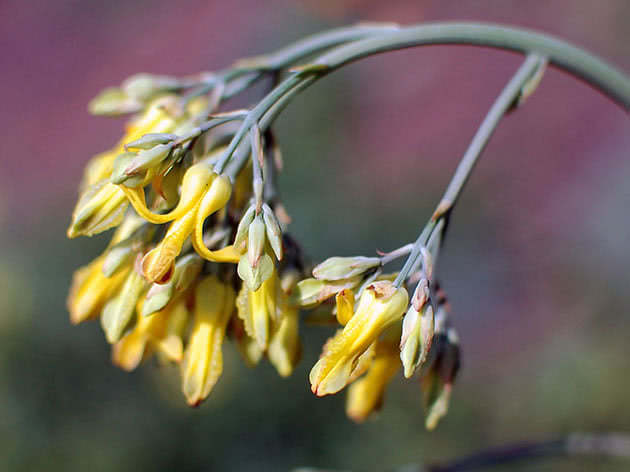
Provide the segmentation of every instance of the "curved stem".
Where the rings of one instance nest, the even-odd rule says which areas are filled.
[[[228,89],[221,98],[225,100],[248,88],[264,76],[265,72],[278,72],[301,60],[335,46],[349,42],[368,38],[373,36],[395,31],[400,29],[399,25],[386,23],[375,23],[373,24],[364,24],[334,29],[312,35],[267,55],[241,60],[234,66],[220,71],[215,75],[204,85],[187,94],[187,100],[206,93],[213,89],[217,83],[223,83],[233,82],[233,86]]]
[[[483,46],[505,49],[526,53],[534,53],[548,58],[551,63],[581,79],[610,97],[627,111],[630,111],[630,79],[621,72],[589,53],[555,37],[525,29],[477,23],[435,23],[403,28],[399,31],[373,38],[364,39],[338,48],[319,57],[313,64],[325,66],[333,70],[364,57],[389,51],[424,45],[449,44],[463,44]]]
[[[395,286],[401,286],[412,270],[421,254],[421,250],[427,243],[438,221],[445,221],[455,202],[472,171],[474,166],[498,124],[500,120],[519,96],[525,84],[529,81],[544,62],[542,58],[534,54],[527,57],[497,98],[477,131],[460,162],[446,191],[429,222],[425,226],[414,244],[414,248],[394,282]]]
[[[630,80],[625,75],[594,56],[570,44],[547,35],[523,29],[476,23],[438,23],[402,28],[393,32],[379,34],[375,37],[355,41],[337,48],[325,54],[287,78],[269,93],[250,113],[228,147],[217,166],[217,172],[221,171],[242,139],[253,125],[287,94],[288,96],[269,120],[269,125],[294,95],[295,90],[301,91],[323,76],[349,63],[367,56],[389,51],[424,45],[447,44],[464,44],[485,46],[518,51],[543,57],[553,64],[569,72],[588,83],[610,97],[626,110],[630,110]],[[260,126],[261,131],[265,132],[266,126]]]

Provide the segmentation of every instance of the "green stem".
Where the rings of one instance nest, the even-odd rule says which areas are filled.
[[[226,83],[234,81],[235,85],[224,94],[223,99],[227,99],[238,94],[252,85],[269,72],[278,72],[301,60],[335,46],[349,42],[364,39],[385,33],[389,33],[401,29],[396,24],[368,24],[339,28],[312,35],[267,55],[244,60],[232,67],[220,71],[203,85],[187,94],[186,100],[208,93],[217,83],[222,82]]]
[[[411,272],[421,254],[421,250],[427,243],[438,221],[445,221],[455,202],[471,173],[474,166],[501,119],[520,94],[524,86],[532,77],[545,61],[537,55],[529,55],[496,99],[474,136],[469,146],[461,160],[444,194],[433,215],[414,244],[414,248],[394,282],[395,286],[401,286]]]
[[[242,139],[246,136],[250,129],[283,95],[294,87],[302,80],[303,74],[297,73],[292,75],[276,87],[259,102],[248,114],[243,123],[231,141],[229,145],[222,155],[215,168],[218,173],[222,172],[229,159],[240,143]]]
[[[630,80],[623,74],[592,55],[563,41],[550,36],[522,29],[474,23],[438,23],[397,29],[397,31],[379,34],[375,37],[355,41],[337,48],[323,55],[296,74],[291,75],[270,92],[250,113],[219,162],[217,170],[221,171],[250,127],[280,100],[287,93],[287,98],[270,118],[269,123],[274,119],[295,94],[290,92],[295,87],[299,92],[323,76],[349,63],[364,57],[384,52],[418,46],[437,44],[467,44],[485,46],[518,51],[543,57],[550,62],[580,78],[607,95],[627,110],[630,110]],[[267,126],[260,126],[262,132]],[[294,59],[296,55],[288,55]]]
[[[339,47],[319,57],[313,64],[326,66],[333,70],[364,57],[389,51],[424,45],[449,44],[464,44],[491,47],[516,51],[527,54],[534,53],[548,58],[551,63],[581,79],[610,97],[627,111],[630,111],[630,79],[622,73],[591,54],[566,42],[551,36],[525,29],[477,23],[436,23],[402,28],[399,31],[362,40]]]

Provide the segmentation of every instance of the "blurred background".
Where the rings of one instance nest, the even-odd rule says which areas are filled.
[[[360,426],[344,416],[344,394],[317,400],[309,391],[307,376],[330,329],[310,328],[304,336],[306,346],[301,364],[292,378],[283,381],[267,363],[252,371],[243,366],[233,346],[227,345],[225,373],[208,401],[197,410],[186,407],[174,374],[151,362],[131,375],[114,368],[98,322],[71,327],[64,303],[73,270],[91,260],[106,245],[106,237],[68,241],[65,236],[83,167],[90,156],[111,146],[120,137],[123,121],[88,116],[85,105],[97,92],[139,71],[180,75],[222,68],[237,58],[267,52],[310,33],[363,20],[409,23],[455,19],[493,21],[535,28],[567,39],[630,72],[630,1],[553,0],[529,3],[515,0],[406,1],[352,0],[254,1],[35,1],[1,0],[0,5],[0,229],[0,469],[10,471],[50,470],[77,471],[197,470],[284,471],[303,465],[360,471],[382,471],[406,464],[440,461],[509,441],[545,439],[573,431],[630,431],[628,341],[630,208],[630,138],[628,116],[603,96],[563,72],[551,69],[527,105],[501,123],[456,209],[438,273],[450,297],[465,356],[449,414],[432,434],[424,431],[418,383],[395,380],[379,418]],[[321,81],[295,100],[275,125],[286,161],[280,189],[293,222],[291,229],[314,262],[332,255],[372,254],[375,249],[389,250],[414,239],[433,208],[482,117],[521,60],[514,54],[470,47],[431,47],[398,52],[363,60]],[[508,470],[628,471],[628,463],[583,458],[519,465]]]

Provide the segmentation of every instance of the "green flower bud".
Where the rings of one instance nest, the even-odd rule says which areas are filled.
[[[177,135],[169,133],[148,133],[139,138],[135,140],[125,144],[125,149],[150,149],[158,145],[163,144],[167,144],[177,139],[178,137]]]
[[[244,214],[241,219],[238,226],[235,238],[234,245],[237,249],[244,248],[248,237],[249,229],[250,224],[252,223],[255,216],[255,206],[250,206]]]
[[[117,116],[119,115],[138,112],[142,109],[142,104],[128,95],[122,89],[111,87],[113,88],[107,88],[98,94],[95,98],[91,100],[88,106],[89,112],[95,115]]]
[[[239,260],[237,272],[240,278],[247,284],[248,288],[252,291],[258,290],[264,281],[271,277],[274,270],[274,264],[270,256],[264,253],[263,253],[259,260],[255,268],[249,262],[249,258],[245,255]]]
[[[165,284],[161,284],[153,283],[146,295],[141,314],[143,316],[148,316],[161,310],[178,294],[186,290],[197,278],[201,271],[204,261],[197,254],[189,254],[178,259],[175,264],[174,273],[171,279]]]
[[[292,304],[307,308],[312,307],[334,296],[339,292],[346,289],[353,289],[359,285],[361,281],[361,276],[357,276],[350,278],[337,281],[328,281],[311,278],[305,279],[299,282],[291,293],[290,300]]]
[[[257,266],[264,250],[266,239],[266,230],[262,215],[257,215],[249,226],[248,237],[247,255],[248,257],[249,265],[254,268]]]
[[[122,337],[127,327],[130,323],[135,313],[137,303],[146,285],[146,281],[136,270],[132,270],[125,281],[118,295],[107,303],[104,308],[101,317],[101,324],[108,342],[113,344],[119,341]]]
[[[266,236],[278,260],[282,260],[283,255],[282,238],[282,232],[274,213],[267,204],[263,204],[262,208],[263,212],[263,217],[266,230]]]
[[[145,102],[149,100],[159,93],[175,90],[181,87],[182,84],[177,78],[141,73],[132,76],[125,80],[121,86],[122,90],[130,97],[141,102]]]
[[[355,257],[333,257],[324,261],[314,268],[313,275],[316,279],[325,280],[340,280],[349,278],[363,274],[369,270],[378,267],[381,263],[380,258],[372,257],[357,256]]]

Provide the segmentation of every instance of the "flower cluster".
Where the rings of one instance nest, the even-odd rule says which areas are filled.
[[[215,113],[229,87],[214,84],[212,76],[183,79],[143,75],[126,80],[121,87],[106,90],[89,105],[92,112],[99,114],[133,113],[121,142],[88,162],[67,236],[90,236],[115,228],[109,244],[101,255],[75,273],[67,303],[73,324],[99,318],[106,339],[112,346],[112,362],[128,371],[153,355],[180,366],[182,390],[188,403],[194,406],[206,399],[221,376],[223,342],[228,339],[235,343],[246,364],[253,367],[266,357],[282,377],[291,375],[300,357],[300,310],[312,310],[306,321],[338,325],[339,329],[324,345],[322,354],[309,373],[311,388],[316,396],[334,394],[348,386],[347,415],[361,422],[381,406],[387,384],[401,368],[408,379],[418,371],[430,428],[446,410],[459,359],[456,336],[448,320],[444,300],[436,296],[426,254],[411,274],[400,282],[395,275],[383,272],[383,265],[410,252],[407,247],[379,257],[333,257],[316,266],[307,279],[298,244],[285,232],[289,221],[274,186],[274,174],[280,170],[280,153],[270,131],[251,127],[251,141],[227,151],[240,129],[232,125],[248,116],[248,112]],[[407,289],[417,275],[421,277],[410,303]]]

